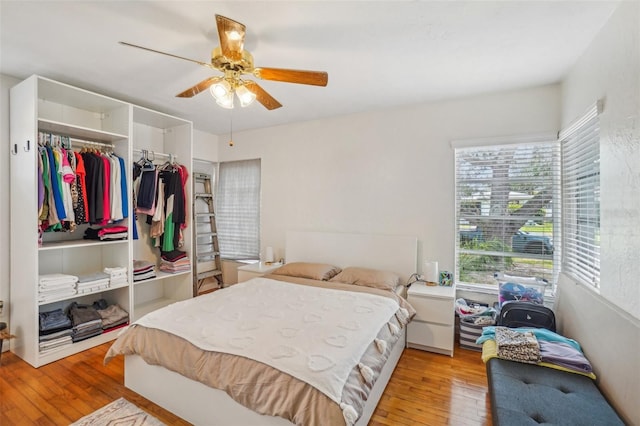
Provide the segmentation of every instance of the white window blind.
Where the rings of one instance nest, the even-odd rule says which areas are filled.
[[[598,104],[596,104],[582,117],[567,129],[562,131],[559,138],[561,143],[562,157],[563,241],[562,271],[582,282],[598,289],[600,281],[600,164]]]
[[[509,143],[467,147],[455,148],[456,200],[456,282],[466,284],[496,284],[493,273],[501,272],[513,275],[539,277],[555,283],[557,273],[555,267],[557,226],[560,173],[559,148],[557,142],[551,137],[542,142],[520,142],[516,139]]]
[[[216,219],[221,257],[228,259],[242,260],[249,259],[259,259],[260,211],[260,159],[220,163],[216,202]]]

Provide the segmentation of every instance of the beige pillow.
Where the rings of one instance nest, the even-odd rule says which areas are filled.
[[[382,289],[394,290],[400,283],[400,276],[392,272],[366,268],[354,267],[347,267],[334,277],[328,280],[332,282],[339,282]]]
[[[341,271],[339,267],[327,264],[317,263],[297,262],[293,262],[284,265],[271,273],[272,274],[289,276],[319,280],[328,280],[333,277]]]

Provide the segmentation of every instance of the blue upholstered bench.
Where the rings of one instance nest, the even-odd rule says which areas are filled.
[[[625,425],[609,404],[599,390],[592,379],[585,376],[540,366],[515,362],[497,358],[491,358],[486,365],[489,385],[493,424],[497,426],[519,426],[543,424],[548,425],[573,425],[577,426],[594,425]]]

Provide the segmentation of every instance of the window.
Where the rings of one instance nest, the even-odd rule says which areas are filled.
[[[555,237],[558,233],[558,209],[560,172],[559,165],[559,146],[554,136],[547,137],[516,138],[481,141],[457,142],[453,144],[455,149],[456,249],[456,281],[463,285],[495,285],[494,272],[502,272],[507,274],[542,278],[554,283],[557,275],[554,258],[558,257]]]
[[[220,163],[216,202],[216,219],[221,257],[236,260],[259,259],[260,235],[260,184],[261,166],[260,159]]]
[[[560,133],[562,155],[563,243],[562,270],[579,281],[597,288],[600,282],[600,161],[598,104],[596,104],[580,119],[568,128]]]

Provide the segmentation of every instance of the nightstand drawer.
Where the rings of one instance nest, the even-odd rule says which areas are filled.
[[[444,299],[432,298],[409,294],[408,301],[416,311],[415,320],[450,325],[454,325],[454,303],[452,299]]]
[[[414,320],[408,324],[407,331],[407,340],[408,346],[413,347],[417,345],[431,349],[437,348],[448,352],[453,350],[454,338],[454,333],[453,326],[448,325],[430,324]]]

